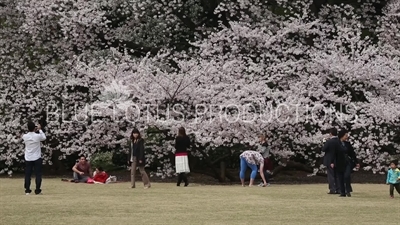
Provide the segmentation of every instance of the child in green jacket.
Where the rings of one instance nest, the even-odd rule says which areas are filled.
[[[386,184],[390,185],[390,197],[393,198],[394,198],[394,188],[400,195],[400,170],[398,169],[395,161],[392,161],[390,164],[390,168],[388,172],[387,177]]]

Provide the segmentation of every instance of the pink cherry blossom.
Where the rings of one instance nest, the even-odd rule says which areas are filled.
[[[16,1],[4,0],[0,7],[0,60],[2,117],[0,158],[10,169],[24,150],[19,134],[26,129],[26,122],[31,118],[36,121],[47,114],[46,133],[49,139],[44,145],[44,163],[51,163],[52,151],[61,151],[60,160],[73,153],[95,154],[102,146],[113,150],[118,145],[124,146],[120,151],[127,152],[125,145],[131,129],[135,126],[141,129],[145,135],[146,145],[152,151],[147,155],[149,164],[156,161],[163,163],[154,174],[163,177],[170,176],[175,172],[167,154],[174,152],[173,141],[165,139],[174,136],[178,127],[183,126],[194,136],[196,145],[204,149],[204,153],[192,152],[195,157],[215,154],[217,147],[238,144],[256,144],[258,133],[267,132],[272,152],[279,158],[301,158],[314,169],[314,174],[323,169],[317,162],[321,154],[313,155],[321,146],[326,135],[321,132],[334,124],[351,128],[351,140],[366,170],[380,172],[386,168],[389,155],[382,148],[389,146],[395,149],[392,153],[400,153],[399,146],[395,141],[400,113],[399,95],[400,73],[399,0],[390,1],[383,10],[383,15],[375,18],[366,12],[373,12],[372,2],[367,1],[358,9],[346,4],[322,6],[317,14],[310,11],[311,1],[276,1],[288,14],[279,14],[259,0],[219,1],[213,12],[220,25],[204,25],[205,18],[199,16],[204,9],[196,2],[143,0],[139,1],[27,0]],[[188,45],[196,47],[184,52],[170,45],[179,38],[189,40]],[[193,9],[185,18],[179,13],[185,6]],[[145,134],[150,129],[169,130],[168,133]],[[127,19],[116,22],[116,14]],[[364,35],[368,29],[370,36]]]

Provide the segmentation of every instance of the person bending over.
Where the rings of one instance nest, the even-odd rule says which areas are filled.
[[[247,167],[250,167],[252,171],[250,177],[250,182],[249,187],[253,186],[254,185],[254,181],[256,177],[257,173],[257,169],[258,164],[260,167],[259,169],[260,175],[264,183],[263,187],[264,186],[268,185],[267,184],[264,174],[264,158],[259,152],[250,150],[248,150],[243,152],[240,156],[240,174],[239,174],[241,181],[242,186],[244,187],[245,185],[244,180],[245,174]]]
[[[87,162],[86,157],[82,155],[79,159],[79,162],[76,163],[72,169],[73,171],[73,178],[75,183],[86,183],[91,176],[92,172],[91,166],[89,162]]]

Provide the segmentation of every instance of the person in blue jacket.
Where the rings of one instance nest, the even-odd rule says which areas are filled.
[[[400,170],[397,168],[396,161],[392,161],[390,164],[390,168],[388,171],[387,177],[386,184],[390,185],[390,197],[393,198],[394,198],[394,188],[400,195]]]

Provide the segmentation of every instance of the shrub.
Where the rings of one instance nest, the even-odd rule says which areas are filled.
[[[116,166],[114,165],[112,160],[113,156],[113,153],[111,152],[100,152],[93,155],[92,156],[90,161],[93,168],[99,167],[99,166],[103,168],[103,169],[107,171],[115,169]]]

